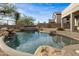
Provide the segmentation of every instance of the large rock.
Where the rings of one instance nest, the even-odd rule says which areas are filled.
[[[7,27],[3,27],[2,29],[1,27],[1,31],[5,31],[9,29]]]
[[[63,50],[59,50],[61,49],[54,48],[50,46],[41,46],[35,51],[34,55],[43,56],[57,56],[64,55],[65,51]]]
[[[4,31],[3,34],[3,36],[8,36],[9,34],[9,32],[8,31]]]
[[[8,36],[9,32],[8,34],[8,28],[6,27],[4,27],[0,29],[0,36]]]
[[[13,28],[8,29],[7,27],[4,27],[0,29],[0,36],[7,36],[11,34],[15,33],[15,29]]]

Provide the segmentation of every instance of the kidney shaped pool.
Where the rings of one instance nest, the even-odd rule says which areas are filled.
[[[27,52],[33,54],[34,54],[34,53],[38,47],[43,45],[47,45],[57,48],[62,48],[67,45],[75,44],[79,44],[79,41],[75,40],[74,39],[63,36],[59,35],[54,35],[50,36],[48,33],[36,32],[16,32],[16,35],[15,35],[11,37],[7,37],[6,40],[4,40],[7,45],[12,48],[20,51]]]

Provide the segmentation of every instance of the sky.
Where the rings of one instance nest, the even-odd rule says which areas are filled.
[[[61,12],[71,3],[17,3],[15,4],[18,9],[18,13],[19,12],[28,16],[32,16],[35,20],[34,22],[36,23],[41,22],[41,23],[46,22],[48,22],[49,19],[51,19],[54,12]]]

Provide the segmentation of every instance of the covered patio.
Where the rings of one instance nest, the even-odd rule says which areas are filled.
[[[69,29],[71,31],[79,31],[79,4],[77,3],[73,3],[65,9],[62,13],[61,26],[62,28]]]

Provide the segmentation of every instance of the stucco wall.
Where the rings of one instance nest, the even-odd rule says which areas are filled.
[[[61,15],[55,15],[55,23],[61,23]]]

